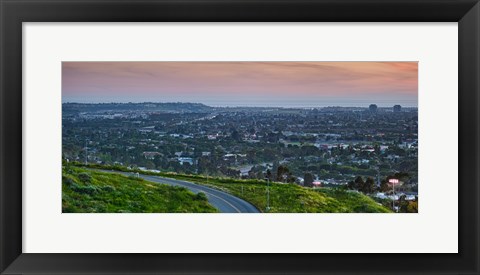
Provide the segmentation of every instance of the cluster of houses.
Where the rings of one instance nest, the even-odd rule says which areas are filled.
[[[379,192],[375,194],[375,197],[382,199],[398,200],[401,198],[399,197],[405,196],[405,200],[410,201],[414,201],[416,198],[417,197],[413,194],[406,194],[402,192],[397,193],[388,195],[382,192]]]

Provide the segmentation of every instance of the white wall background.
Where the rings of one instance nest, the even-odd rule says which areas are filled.
[[[75,23],[24,23],[23,30],[24,75],[23,198],[23,253],[112,252],[268,252],[272,253],[293,252],[427,252],[436,253],[457,252],[458,152],[457,23],[139,23],[126,24]],[[419,61],[419,214],[266,214],[262,215],[242,214],[61,214],[61,61]]]

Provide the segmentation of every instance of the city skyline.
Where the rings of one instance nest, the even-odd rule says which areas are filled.
[[[418,107],[418,62],[62,62],[62,102],[94,103],[159,102],[194,102],[216,107],[224,106],[305,108],[334,106],[355,107],[368,107],[371,103],[383,107],[391,107],[397,104],[407,107]]]

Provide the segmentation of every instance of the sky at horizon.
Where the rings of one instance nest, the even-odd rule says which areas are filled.
[[[217,107],[223,106],[288,107],[322,107],[331,106],[360,107],[376,104],[381,107],[387,107],[399,104],[405,107],[418,107],[418,62],[413,62],[62,62],[62,102],[94,103],[127,102],[195,102]]]

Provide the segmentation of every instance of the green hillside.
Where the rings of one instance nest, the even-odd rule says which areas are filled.
[[[146,181],[139,178],[129,177],[117,174],[105,173],[72,166],[66,166],[62,172],[62,213],[104,213],[200,213],[219,212],[209,204],[206,197],[203,193],[195,194],[184,188],[157,184]]]
[[[335,188],[323,188],[315,189],[302,187],[295,184],[287,184],[272,182],[270,185],[270,212],[273,213],[389,213],[391,211],[364,194],[354,191]],[[266,207],[266,181],[260,180],[241,180],[226,178],[207,178],[202,176],[188,175],[162,174],[162,176],[184,180],[210,186],[232,194],[252,203],[261,211],[265,211]]]
[[[359,192],[337,188],[321,188],[315,189],[302,187],[295,184],[285,184],[274,182],[270,182],[270,213],[390,213],[391,210],[379,204],[369,197]],[[263,180],[244,180],[228,178],[215,178],[198,175],[186,175],[171,173],[156,173],[134,170],[137,172],[188,181],[212,187],[226,192],[241,198],[253,204],[260,210],[265,212],[266,208],[266,188],[267,182]],[[125,167],[117,166],[110,166],[88,165],[93,168],[126,171],[133,172]]]

